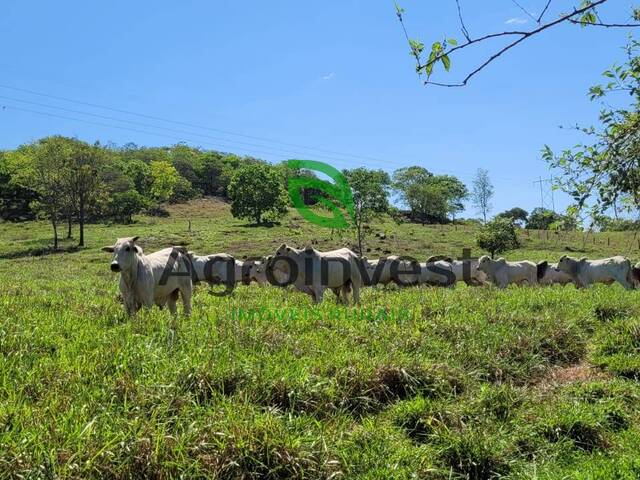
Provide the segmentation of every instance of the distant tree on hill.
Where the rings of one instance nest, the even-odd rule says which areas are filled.
[[[365,224],[369,222],[377,215],[387,212],[389,207],[388,197],[391,184],[391,180],[388,174],[382,170],[370,170],[362,167],[343,171],[346,176],[353,193],[354,205],[354,225],[358,246],[359,254],[363,255],[363,246],[365,234],[364,228]]]
[[[515,227],[512,221],[507,218],[496,218],[485,224],[481,229],[476,239],[478,247],[490,252],[492,258],[501,253],[518,248],[520,245]]]
[[[562,216],[550,210],[539,207],[533,210],[529,216],[526,224],[526,228],[529,229],[548,230],[554,222],[558,222]]]
[[[288,198],[280,173],[275,167],[262,163],[241,167],[232,177],[228,187],[228,193],[231,200],[231,212],[234,217],[249,219],[260,225],[267,219],[273,221],[278,219],[287,212]]]
[[[159,160],[150,162],[150,171],[151,179],[150,192],[153,198],[160,202],[164,202],[170,199],[180,182],[180,175],[173,165],[166,161]]]
[[[110,197],[109,206],[110,215],[116,220],[123,223],[132,223],[132,216],[141,212],[147,205],[146,199],[135,190],[127,190],[129,191],[115,193]]]
[[[527,221],[528,213],[527,211],[519,207],[515,207],[505,211],[495,216],[501,218],[505,218],[509,219],[513,222],[520,226],[524,225]]]
[[[494,193],[494,189],[489,177],[489,172],[484,169],[478,169],[472,184],[473,186],[471,196],[472,201],[477,210],[482,215],[484,223],[486,223],[488,215],[492,208],[491,200],[492,200]]]
[[[428,223],[429,219],[437,219],[442,222],[445,218],[448,210],[447,193],[446,187],[430,182],[425,183],[417,183],[409,186],[405,194],[405,200],[411,210],[413,217],[420,221],[423,225]]]
[[[402,202],[410,208],[413,218],[424,224],[430,222],[445,223],[450,215],[454,218],[456,214],[464,209],[462,202],[469,195],[466,186],[454,176],[446,175],[434,175],[423,167],[413,166],[399,169],[394,172],[392,186]]]
[[[550,210],[539,207],[532,211],[528,218],[526,226],[527,229],[550,230],[559,230],[568,231],[577,229],[578,226],[576,220],[571,216],[559,214]]]

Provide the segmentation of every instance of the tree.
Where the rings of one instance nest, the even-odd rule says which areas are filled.
[[[91,146],[83,142],[75,140],[70,140],[70,163],[67,171],[66,186],[73,212],[77,214],[79,226],[79,246],[84,246],[84,229],[87,211],[96,201],[103,186],[100,178],[105,160],[105,151],[98,145]]]
[[[6,159],[4,152],[0,152],[0,220],[18,221],[31,220],[35,218],[34,213],[30,207],[31,202],[36,201],[38,197],[37,193],[29,189],[11,182],[11,175],[8,164],[8,156]]]
[[[47,218],[51,223],[53,230],[53,249],[58,250],[58,224],[63,213],[68,193],[68,178],[72,152],[68,141],[64,137],[54,136],[41,139],[34,143],[22,146],[16,151],[8,155],[7,163],[11,176],[12,183],[29,189],[37,193],[39,197],[38,201],[32,203],[32,207]]]
[[[164,202],[170,199],[179,183],[181,177],[173,165],[166,161],[160,160],[150,162],[150,171],[151,179],[150,192],[154,199],[160,202]]]
[[[491,200],[494,194],[494,189],[490,180],[488,171],[484,169],[478,169],[472,184],[473,186],[471,196],[472,201],[477,210],[482,216],[485,223],[487,222],[487,214],[492,210]]]
[[[430,182],[443,188],[446,194],[447,204],[446,209],[446,213],[451,216],[455,221],[455,215],[464,210],[463,201],[467,199],[469,195],[466,185],[454,176],[448,175],[439,175],[433,177]]]
[[[550,210],[543,208],[539,207],[534,209],[528,217],[526,225],[526,229],[549,230],[552,224],[561,220],[561,216],[558,214]]]
[[[119,222],[126,223],[132,223],[132,216],[142,211],[147,205],[147,203],[142,195],[135,190],[132,189],[125,192],[118,192],[113,194],[110,199],[109,204],[110,215]]]
[[[433,174],[423,167],[417,166],[412,166],[408,167],[405,167],[395,170],[392,177],[392,187],[399,195],[402,200],[403,196],[410,187],[416,184],[421,184],[426,182],[433,177]]]
[[[524,225],[526,223],[528,215],[529,215],[527,211],[519,207],[515,207],[505,211],[495,216],[501,218],[505,218],[509,219],[516,224],[520,226]]]
[[[419,220],[424,225],[431,219],[441,222],[445,219],[449,208],[447,191],[444,186],[429,182],[424,183],[418,183],[410,186],[405,193],[405,200],[411,210],[413,216]]]
[[[497,254],[518,248],[520,245],[515,226],[512,221],[506,218],[495,218],[483,226],[476,239],[478,247],[490,252],[492,259]]]
[[[358,244],[359,254],[363,255],[364,227],[374,216],[387,212],[389,206],[388,199],[389,189],[391,185],[391,180],[388,174],[382,170],[369,170],[363,167],[343,171],[347,179],[352,190],[354,202],[354,226]]]
[[[535,15],[514,2],[536,25],[532,28],[489,33],[478,37],[470,34],[464,19],[461,4],[463,0],[455,0],[459,22],[459,27],[464,37],[464,41],[459,42],[454,38],[444,38],[433,43],[427,59],[422,59],[426,47],[421,41],[410,38],[405,27],[403,18],[404,10],[396,4],[396,13],[410,47],[410,52],[417,62],[416,69],[420,78],[424,75],[423,84],[446,87],[465,87],[471,79],[489,65],[504,54],[527,40],[543,32],[568,23],[587,27],[623,28],[640,26],[640,9],[634,8],[631,16],[634,23],[604,22],[597,9],[609,0],[582,0],[579,6],[575,6],[567,13],[565,8],[558,11],[555,19],[544,22],[544,17],[551,14],[552,0],[548,0],[539,13]],[[506,44],[498,47],[490,53],[457,82],[444,82],[431,80],[436,67],[442,67],[447,72],[451,70],[452,58],[467,48],[490,43],[498,40],[506,40]]]
[[[237,218],[244,218],[255,221],[256,225],[261,225],[266,217],[272,221],[278,219],[287,212],[288,198],[281,176],[276,168],[267,164],[261,163],[253,165],[241,167],[232,177],[228,187],[228,192],[231,203],[231,211],[233,216]]]
[[[392,185],[400,200],[411,209],[413,219],[418,219],[421,223],[434,222],[442,223],[446,222],[449,215],[454,217],[457,212],[464,210],[462,202],[469,195],[466,186],[455,177],[448,175],[434,175],[423,167],[413,166],[399,169],[394,172]]]
[[[557,186],[573,197],[574,203],[568,210],[569,215],[575,218],[580,215],[583,209],[587,208],[592,219],[614,207],[617,215],[618,203],[621,199],[628,210],[637,212],[640,208],[640,59],[638,52],[640,45],[636,40],[631,39],[626,47],[627,61],[604,72],[606,84],[592,86],[589,92],[590,100],[595,100],[622,92],[628,94],[629,102],[619,106],[610,106],[609,102],[601,112],[599,118],[600,123],[599,127],[575,127],[591,141],[581,143],[556,155],[548,145],[543,148],[543,157],[551,167],[561,172],[557,177]]]

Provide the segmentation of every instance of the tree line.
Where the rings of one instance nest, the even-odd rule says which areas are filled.
[[[73,237],[73,229],[77,226],[80,246],[85,244],[85,225],[89,222],[105,221],[123,223],[132,223],[133,216],[142,212],[162,216],[164,203],[177,203],[204,196],[217,196],[230,201],[233,215],[259,225],[277,221],[290,207],[287,185],[289,177],[304,175],[313,176],[313,172],[292,170],[286,163],[270,164],[260,159],[191,147],[183,144],[166,147],[143,147],[130,143],[123,146],[92,144],[74,138],[51,136],[20,146],[14,150],[0,152],[0,219],[7,221],[47,220],[52,226],[54,248],[58,248],[59,238]],[[401,220],[423,223],[448,223],[464,210],[464,202],[471,198],[474,204],[483,205],[485,218],[493,189],[484,190],[484,200],[479,200],[476,186],[471,193],[463,182],[451,175],[437,175],[418,165],[399,169],[390,174],[382,170],[359,168],[344,170],[354,195],[354,227],[358,231],[376,215],[388,213]],[[310,189],[304,191],[305,203],[322,205],[323,192]],[[405,209],[395,208],[393,199]]]
[[[162,214],[161,204],[182,202],[205,195],[228,197],[228,190],[233,174],[243,165],[263,163],[258,159],[213,151],[205,151],[180,144],[170,147],[139,147],[134,144],[127,144],[121,147],[112,145],[90,144],[74,138],[51,136],[19,147],[15,150],[0,152],[0,219],[11,221],[45,219],[52,224],[54,248],[57,248],[62,226],[66,226],[66,237],[71,238],[73,225],[77,225],[79,232],[79,246],[85,245],[84,227],[87,222],[106,221],[129,223],[134,215],[145,211],[152,214]]]

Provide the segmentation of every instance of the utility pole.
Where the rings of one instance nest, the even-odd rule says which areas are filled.
[[[541,208],[544,209],[548,206],[550,206],[552,211],[555,212],[555,203],[553,187],[553,176],[548,179],[544,179],[540,176],[538,180],[533,182],[534,185],[539,185],[540,191]],[[549,192],[546,192],[546,187],[547,183],[549,186]],[[550,200],[550,205],[549,204],[548,200]]]

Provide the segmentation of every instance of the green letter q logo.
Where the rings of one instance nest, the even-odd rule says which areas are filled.
[[[311,177],[293,177],[288,180],[288,191],[292,202],[294,206],[304,219],[319,226],[329,228],[346,228],[350,225],[340,207],[347,211],[350,217],[354,219],[354,203],[351,189],[345,177],[340,171],[325,163],[311,160],[288,160],[286,165],[293,170],[302,169],[321,172],[330,177],[335,183]],[[313,211],[304,202],[303,189],[318,189],[336,201],[335,202],[323,196],[317,198],[318,202],[325,206],[334,214],[331,218],[319,215]]]

